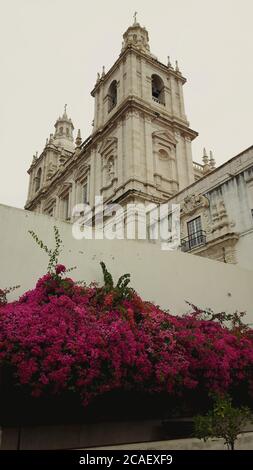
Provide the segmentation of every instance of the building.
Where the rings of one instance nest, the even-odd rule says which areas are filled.
[[[180,250],[227,263],[237,264],[246,269],[253,269],[253,145],[219,167],[208,173],[169,199],[171,204],[180,204],[181,215],[180,220],[181,243]],[[149,231],[152,235],[152,226]]]
[[[182,239],[179,249],[226,262],[243,264],[247,247],[252,245],[253,221],[252,217],[253,201],[253,153],[251,148],[216,169],[212,152],[209,157],[204,150],[203,166],[192,161],[191,142],[199,134],[190,128],[184,107],[183,86],[186,82],[177,64],[173,68],[169,59],[166,65],[162,63],[150,52],[148,31],[137,22],[135,17],[134,23],[124,33],[120,55],[109,71],[99,74],[91,94],[95,102],[92,134],[83,143],[79,129],[74,143],[73,131],[74,126],[65,109],[63,115],[55,122],[55,133],[51,134],[40,156],[35,156],[28,171],[30,178],[26,209],[53,216],[61,220],[73,221],[73,208],[80,203],[87,203],[94,209],[96,196],[103,196],[104,202],[120,204],[123,208],[130,204],[160,204],[168,201],[181,204],[181,229]],[[148,229],[152,235],[152,226]]]
[[[198,134],[190,128],[184,109],[183,86],[186,81],[179,70],[178,64],[174,69],[170,63],[164,65],[150,52],[148,32],[136,22],[124,32],[122,49],[118,59],[107,73],[98,74],[97,81],[91,93],[95,101],[95,109],[92,135],[82,143],[79,131],[74,146],[73,137],[73,124],[65,112],[55,123],[55,134],[50,136],[43,151],[39,157],[35,157],[28,171],[30,178],[28,197],[26,209],[54,215],[62,219],[70,219],[73,205],[79,202],[88,202],[93,206],[96,195],[101,194],[104,199],[120,203],[144,201],[164,202],[174,194],[193,183],[202,168],[192,163],[191,142]]]

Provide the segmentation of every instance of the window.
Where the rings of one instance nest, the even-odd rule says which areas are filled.
[[[158,75],[154,74],[153,74],[151,78],[152,82],[152,98],[155,102],[165,105],[164,85],[163,81]]]
[[[61,136],[63,133],[63,127],[62,128],[61,126],[59,131]]]
[[[200,216],[192,220],[187,223],[187,228],[189,240],[190,247],[192,248],[202,243],[202,231],[201,218]]]
[[[36,175],[35,180],[35,192],[36,192],[40,189],[41,183],[41,178],[42,172],[41,168],[39,168]]]
[[[87,177],[84,181],[83,186],[83,202],[84,204],[88,204],[88,182]]]
[[[109,112],[116,106],[117,102],[117,82],[115,79],[111,84],[108,91],[108,112]]]

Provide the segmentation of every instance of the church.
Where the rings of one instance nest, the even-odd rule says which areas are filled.
[[[41,154],[35,156],[28,171],[30,179],[25,209],[48,215],[67,222],[73,222],[73,208],[78,204],[88,204],[94,209],[96,195],[102,196],[105,203],[120,204],[124,209],[128,204],[143,205],[170,203],[180,204],[181,212],[180,222],[181,234],[180,250],[228,263],[239,264],[242,268],[253,269],[253,146],[216,168],[212,152],[208,155],[204,148],[203,164],[193,162],[191,143],[199,134],[191,128],[185,112],[183,89],[186,79],[182,74],[177,63],[173,67],[168,57],[168,64],[163,64],[150,51],[148,31],[137,22],[135,14],[134,23],[124,33],[121,51],[117,60],[107,72],[103,69],[102,74],[97,74],[97,79],[91,94],[94,99],[94,115],[92,134],[83,141],[79,129],[74,139],[74,126],[65,106],[63,115],[58,118],[55,124],[55,133],[51,134]],[[152,223],[148,228],[148,238],[152,243]]]
[[[211,409],[210,391],[222,397],[229,393],[241,407],[251,386],[253,303],[253,144],[217,167],[212,152],[203,150],[202,164],[194,162],[191,142],[199,136],[191,127],[185,112],[183,87],[187,83],[177,63],[162,63],[150,50],[148,30],[138,22],[135,13],[133,24],[125,31],[119,57],[108,71],[103,67],[91,92],[94,102],[94,116],[91,135],[83,140],[80,129],[75,130],[67,105],[57,120],[42,152],[34,156],[29,169],[29,186],[25,210],[0,204],[0,308],[0,341],[2,345],[0,359],[1,404],[0,415],[0,450],[46,450],[73,449],[82,451],[81,464],[100,463],[90,460],[93,450],[123,450],[127,453],[143,450],[151,457],[158,450],[160,458],[174,450],[224,450],[223,440],[215,437],[209,444],[196,438],[193,417]],[[116,216],[101,209],[103,228],[114,228],[120,218],[125,237],[88,239],[74,237],[73,226],[85,216],[83,207],[91,207],[90,232],[96,232],[97,198],[102,198],[104,207],[116,207]],[[239,408],[230,407],[229,394],[224,418],[225,428],[229,431],[233,412],[241,428],[235,448],[242,450],[253,448],[253,435],[250,420],[242,429]],[[177,221],[178,244],[172,250],[174,215],[175,206],[180,213]],[[132,218],[136,231],[133,238],[128,237],[128,206],[133,208]],[[138,226],[140,214],[145,215],[145,237],[139,237]],[[167,237],[161,234],[161,226],[168,226]],[[65,275],[75,269],[73,280]],[[230,330],[224,321],[231,318]],[[154,216],[157,207],[160,214]]]

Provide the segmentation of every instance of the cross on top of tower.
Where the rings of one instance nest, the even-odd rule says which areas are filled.
[[[134,20],[134,24],[138,23],[137,22],[137,13],[139,13],[135,11],[133,16]]]

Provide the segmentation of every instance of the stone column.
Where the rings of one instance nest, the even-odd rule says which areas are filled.
[[[141,69],[141,98],[145,100],[149,99],[148,98],[147,94],[146,77],[146,68],[145,61],[142,56],[140,65]]]
[[[136,96],[138,95],[138,91],[137,74],[137,59],[135,53],[131,54],[131,69],[132,83],[132,87],[131,94],[135,95]]]
[[[72,215],[72,211],[76,203],[76,183],[73,179],[72,184],[72,186],[70,191],[69,202],[69,216],[71,220],[73,219]]]
[[[190,137],[186,136],[184,137],[185,151],[185,156],[186,164],[188,171],[187,185],[189,185],[194,182],[194,172],[193,167],[192,156],[191,141]]]
[[[181,80],[178,80],[177,82],[178,86],[178,90],[180,99],[180,110],[181,118],[185,120],[187,120],[185,113],[184,98],[183,93],[183,89]]]
[[[117,128],[117,140],[118,138],[117,145],[117,170],[118,186],[119,186],[123,183],[124,179],[123,172],[124,174],[123,161],[123,148],[124,130],[123,128],[124,122],[122,118],[118,123]]]
[[[56,196],[55,211],[55,215],[54,213],[55,218],[60,218],[60,200],[59,196]]]
[[[183,138],[180,133],[181,132],[177,132],[176,131],[175,136],[177,142],[176,149],[176,158],[178,177],[179,187],[179,191],[187,186],[188,177],[187,176],[187,168],[185,164],[185,152]]]
[[[171,96],[171,100],[172,110],[171,108],[172,115],[174,115],[178,116],[179,113],[178,108],[177,97],[176,93],[177,93],[175,81],[175,79],[171,74],[170,79]]]
[[[125,170],[125,180],[127,180],[131,177],[132,177],[134,173],[133,152],[133,145],[132,138],[133,140],[132,127],[132,112],[130,111],[126,113],[125,126],[125,130],[124,149],[126,157],[125,162],[126,163]]]
[[[32,173],[29,176],[29,186],[27,200],[28,202],[31,199],[32,189],[33,182]]]
[[[95,184],[96,177],[95,176],[95,170],[96,162],[95,160],[96,156],[95,152],[95,148],[92,148],[91,150],[90,161],[90,171],[88,177],[88,201],[91,207],[93,207],[95,200],[96,191]]]
[[[154,163],[153,148],[152,129],[152,125],[151,118],[146,116],[144,118],[145,140],[145,146],[146,168],[146,178],[148,183],[154,184]]]
[[[167,112],[171,114],[172,113],[171,92],[170,88],[167,86],[164,87],[165,103],[165,108]]]

